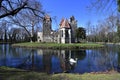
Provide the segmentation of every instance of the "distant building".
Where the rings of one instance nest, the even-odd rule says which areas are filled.
[[[77,22],[74,17],[74,16],[71,17],[69,21],[68,20],[63,18],[60,23],[59,28],[59,30],[57,31],[53,31],[52,28],[52,20],[50,16],[48,15],[46,15],[43,20],[43,31],[42,32],[38,32],[37,34],[38,38],[38,42],[50,42],[65,43],[74,43],[76,39],[75,36],[75,31],[77,28]]]

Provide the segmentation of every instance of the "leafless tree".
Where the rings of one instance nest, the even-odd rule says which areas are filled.
[[[117,41],[115,40],[116,38],[116,33],[117,29],[116,25],[117,21],[117,16],[113,15],[111,15],[99,24],[99,32],[102,34],[103,38],[102,36],[103,41],[112,42]]]
[[[42,19],[39,17],[31,13],[33,12],[29,11],[25,11],[23,12],[18,13],[18,15],[14,17],[11,17],[9,18],[11,23],[13,23],[13,24],[18,26],[24,28],[26,32],[27,32],[29,37],[30,37],[31,43],[34,36],[35,32],[36,27],[37,29],[38,23],[39,25]]]
[[[2,26],[0,26],[0,41],[3,41],[3,36],[4,32],[2,28]],[[0,25],[1,25],[1,24],[0,23]]]
[[[43,17],[45,13],[42,8],[42,6],[39,0],[0,0],[0,18],[1,20],[6,17],[7,17],[7,21],[5,22],[10,23],[12,23],[12,25],[18,25],[16,26],[24,28],[31,40],[32,40],[32,38],[34,34],[35,29],[34,31],[36,24],[38,27],[38,24],[41,20]],[[3,22],[2,20],[1,22]]]
[[[93,32],[93,26],[95,25],[92,25],[91,21],[88,21],[86,24],[86,32],[87,36],[86,34],[87,38],[87,41],[91,41],[92,37],[91,39],[91,36]]]
[[[9,40],[11,43],[16,42],[18,42],[25,41],[26,37],[25,35],[27,35],[26,31],[22,28],[17,28],[13,27],[9,29],[8,32]]]
[[[6,22],[4,21],[2,21],[0,25],[2,30],[2,36],[5,42],[7,42],[7,33],[8,27]]]
[[[118,41],[117,38],[118,40],[117,35],[117,24],[118,16],[111,14],[109,17],[103,20],[99,21],[97,25],[95,26],[94,24],[92,27],[92,23],[90,27],[87,26],[87,30],[88,28],[90,32],[88,36],[89,40],[89,41],[93,41],[108,42],[113,42]]]
[[[13,16],[18,14],[16,13],[20,13],[18,12],[25,10],[29,10],[35,15],[41,17],[41,15],[37,14],[38,12],[42,14],[44,14],[44,13],[41,9],[42,7],[40,2],[37,1],[39,0],[0,0],[0,18],[3,18],[7,16]]]
[[[91,10],[92,11],[97,11],[99,13],[110,13],[112,11],[113,12],[118,11],[118,5],[119,7],[118,2],[118,0],[91,0],[91,3],[87,8]]]
[[[107,14],[108,12],[109,15],[107,19],[106,17],[106,19],[101,21],[101,23],[99,23],[98,22],[97,27],[99,30],[97,34],[99,37],[98,38],[100,38],[100,37],[103,38],[103,41],[106,41],[104,40],[109,41],[113,41],[111,42],[116,41],[117,41],[118,37],[117,39],[116,33],[117,29],[116,24],[117,24],[117,20],[119,20],[120,18],[118,15],[115,14],[119,11],[120,11],[120,0],[91,0],[91,4],[87,7],[92,11],[96,11],[97,13],[101,13],[105,14],[103,13]],[[110,38],[113,37],[115,38]],[[105,37],[102,37],[103,36]]]

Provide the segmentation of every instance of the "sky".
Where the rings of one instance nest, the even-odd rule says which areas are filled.
[[[59,26],[58,26],[62,18],[66,18],[68,19],[72,16],[76,17],[75,18],[78,22],[78,27],[84,27],[84,29],[86,25],[89,21],[93,24],[97,24],[98,20],[104,19],[106,15],[104,14],[99,14],[95,12],[97,11],[92,12],[87,9],[87,6],[91,5],[90,4],[90,0],[41,0],[42,6],[43,4],[43,9],[48,12],[48,16],[49,14],[52,18],[56,17],[56,20],[52,20],[52,27],[54,30],[59,28]]]

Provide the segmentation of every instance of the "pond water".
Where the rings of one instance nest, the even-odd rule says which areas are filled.
[[[81,73],[97,72],[101,71],[100,72],[108,70],[112,70],[113,69],[119,71],[120,69],[120,53],[119,46],[116,46],[110,45],[105,48],[95,49],[88,49],[70,50],[60,50],[40,49],[36,49],[18,48],[14,48],[10,46],[12,45],[6,44],[0,44],[0,66],[5,66],[17,68],[28,70],[36,71],[40,72],[44,72],[52,74],[53,73],[60,73],[64,72],[71,73],[78,73],[83,74]]]

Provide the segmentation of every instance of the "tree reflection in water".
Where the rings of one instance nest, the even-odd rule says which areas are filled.
[[[118,46],[113,48],[113,47],[98,49],[91,49],[83,50],[85,49],[77,50],[57,50],[35,49],[17,48],[13,48],[9,45],[1,44],[0,47],[0,66],[6,66],[18,68],[35,71],[41,72],[45,72],[49,74],[50,73],[60,73],[64,72],[73,73],[82,73],[89,72],[100,71],[104,71],[113,69],[119,71],[120,69],[120,50]],[[72,64],[70,64],[70,59],[74,59],[74,61],[77,57],[77,62]]]

